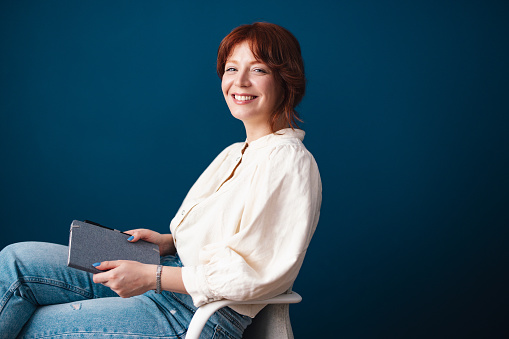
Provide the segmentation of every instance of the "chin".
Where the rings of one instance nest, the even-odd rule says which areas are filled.
[[[230,110],[232,116],[239,120],[246,121],[258,120],[259,119],[259,115],[255,112],[249,112],[234,110]]]

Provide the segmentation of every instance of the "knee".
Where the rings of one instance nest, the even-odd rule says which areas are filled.
[[[0,261],[3,262],[5,261],[10,262],[16,261],[20,256],[21,255],[27,251],[29,251],[29,247],[34,245],[30,245],[31,242],[21,242],[17,243],[14,243],[7,246],[3,248],[0,252]]]
[[[0,251],[0,261],[2,268],[7,264],[16,264],[20,262],[25,262],[31,258],[34,258],[36,253],[48,250],[47,245],[51,245],[46,243],[38,242],[21,242],[17,243],[14,243],[7,246]]]

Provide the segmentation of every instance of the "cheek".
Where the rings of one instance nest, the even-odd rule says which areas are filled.
[[[264,89],[271,99],[271,101],[277,102],[280,98],[281,97],[280,88],[279,88],[274,80],[273,80],[265,82],[264,85]]]
[[[223,76],[222,82],[221,85],[222,91],[225,96],[227,96],[229,88],[230,88],[231,82],[227,78]]]

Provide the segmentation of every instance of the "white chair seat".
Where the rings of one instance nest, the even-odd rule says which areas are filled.
[[[289,315],[289,304],[301,302],[302,298],[297,292],[290,292],[269,299],[252,301],[240,301],[222,300],[209,303],[200,307],[196,312],[191,321],[186,335],[186,339],[199,339],[202,330],[211,315],[218,310],[226,306],[238,304],[269,304],[253,319],[253,323],[247,328],[244,334],[244,338],[262,338],[266,339],[293,338]]]

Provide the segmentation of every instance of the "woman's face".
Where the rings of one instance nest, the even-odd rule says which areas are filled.
[[[252,125],[267,125],[271,114],[281,99],[281,92],[270,69],[263,63],[256,60],[247,41],[237,45],[228,59],[225,65],[225,71],[222,78],[222,90],[227,104],[233,116],[247,124]]]

